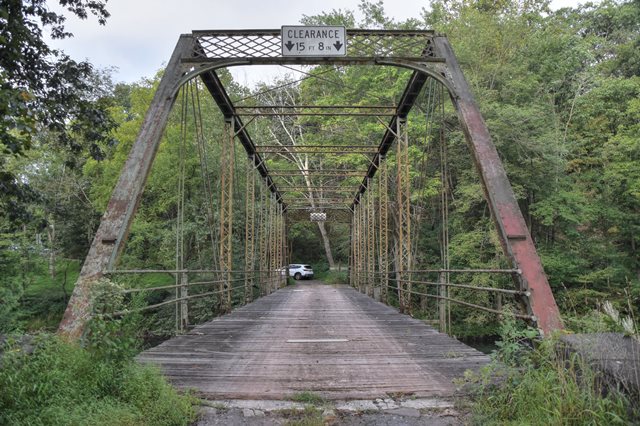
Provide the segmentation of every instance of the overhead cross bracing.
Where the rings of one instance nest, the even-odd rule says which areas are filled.
[[[367,190],[366,181],[375,175],[381,159],[387,153],[396,137],[395,129],[399,119],[406,118],[421,91],[428,76],[422,73],[414,72],[397,106],[391,107],[387,105],[374,106],[348,105],[273,105],[235,106],[226,92],[222,83],[213,70],[201,75],[205,85],[220,108],[226,121],[235,123],[236,132],[241,143],[264,177],[270,179],[267,184],[283,204],[285,212],[289,204],[298,205],[302,203],[288,203],[283,197],[283,186],[271,179],[275,177],[310,177],[319,176],[342,177],[362,177],[365,181],[354,190],[354,197],[350,200],[330,200],[323,205],[323,209],[330,209],[334,206],[349,203],[353,206],[359,203],[361,194]],[[391,116],[389,123],[384,125],[384,131],[381,142],[377,145],[355,145],[351,144],[339,145],[294,145],[290,144],[270,145],[256,145],[243,124],[241,117],[306,116],[320,117],[325,115],[356,117],[360,116],[381,118]],[[369,165],[367,171],[349,170],[303,169],[268,172],[262,154],[312,154],[319,155],[362,154],[367,157]],[[371,110],[367,113],[343,112],[346,110]],[[309,208],[318,208],[309,202]],[[308,186],[307,192],[316,189]],[[388,112],[393,108],[393,113]],[[242,112],[247,110],[252,112]]]
[[[443,265],[435,272],[421,272],[419,253],[415,253],[415,217],[424,209],[412,203],[411,136],[411,114],[416,102],[434,82],[441,92],[438,98],[444,106],[445,92],[472,154],[507,265],[501,270],[508,271],[524,311],[520,314],[546,332],[561,327],[557,307],[516,199],[487,128],[446,37],[429,31],[347,30],[347,56],[335,57],[283,57],[280,30],[214,30],[182,35],[169,62],[94,239],[60,329],[68,336],[78,338],[92,312],[91,290],[96,278],[120,274],[117,266],[172,107],[185,86],[201,81],[222,114],[225,123],[224,134],[220,139],[220,197],[216,204],[217,235],[212,240],[212,274],[204,282],[222,285],[208,293],[215,294],[224,313],[234,301],[234,288],[242,290],[245,302],[251,299],[252,285],[267,276],[271,285],[259,288],[262,296],[282,285],[282,267],[287,264],[287,227],[290,220],[298,220],[305,211],[329,210],[350,223],[350,281],[353,286],[376,298],[397,297],[402,311],[411,313],[412,304],[424,294],[447,303],[481,306],[456,298],[453,284],[467,285],[450,281],[446,249],[442,252]],[[393,102],[384,98],[379,105],[347,105],[279,104],[271,102],[232,101],[216,71],[225,67],[246,65],[325,66],[327,72],[339,67],[395,67],[410,71],[403,93]],[[250,131],[258,120],[290,120],[294,119],[365,120],[381,134],[365,141],[333,140],[329,143],[291,144],[258,137]],[[348,152],[354,160],[339,165],[327,160],[320,169],[303,160],[286,169],[275,166],[274,158],[295,160],[295,156],[330,159]],[[236,177],[239,160],[234,142],[238,140],[248,159],[247,176],[257,175],[252,189],[247,179],[246,196],[238,191]],[[201,296],[187,292],[193,278],[186,273],[176,281],[176,304]],[[233,269],[239,251],[232,248],[240,227],[244,232],[244,271]],[[447,168],[441,170],[442,222],[446,224]],[[244,201],[245,221],[242,225],[232,222],[240,200]],[[440,145],[440,158],[446,158],[446,139],[441,135],[432,139]],[[304,73],[306,81],[323,78],[322,73]],[[422,290],[436,282],[440,293],[434,294]],[[449,237],[443,232],[441,246],[446,246]],[[177,261],[175,271],[185,270]],[[490,312],[500,310],[484,306]]]

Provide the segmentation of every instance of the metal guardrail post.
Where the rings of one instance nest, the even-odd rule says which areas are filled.
[[[188,278],[188,274],[184,272],[180,274],[180,299],[183,299],[180,301],[179,318],[179,332],[185,332],[188,328],[189,323],[188,306],[188,284],[189,286]]]

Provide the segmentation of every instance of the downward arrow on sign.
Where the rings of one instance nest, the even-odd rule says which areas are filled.
[[[340,51],[343,45],[340,41],[339,39],[338,41],[337,41],[332,45],[337,49],[335,50]]]
[[[295,44],[290,41],[288,41],[285,45],[290,52],[294,46],[294,45]]]

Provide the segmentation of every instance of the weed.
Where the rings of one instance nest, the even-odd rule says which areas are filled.
[[[317,394],[307,391],[305,391],[300,393],[296,393],[292,398],[293,401],[307,404],[318,405],[322,405],[326,403],[326,400],[321,396]]]
[[[287,426],[324,426],[324,420],[322,416],[322,412],[313,406],[306,406],[304,410],[295,410],[295,409],[279,411],[279,415],[289,418],[285,424]]]

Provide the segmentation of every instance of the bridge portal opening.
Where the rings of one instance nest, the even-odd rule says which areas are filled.
[[[436,313],[440,330],[447,331],[452,306],[499,314],[505,298],[513,298],[520,309],[516,314],[547,332],[561,327],[558,310],[522,214],[486,126],[446,37],[427,31],[347,30],[344,55],[289,55],[280,30],[197,31],[180,37],[127,159],[82,270],[59,331],[72,338],[78,338],[94,312],[94,290],[103,277],[129,277],[123,300],[136,303],[104,313],[116,318],[130,313],[174,309],[177,330],[284,287],[293,249],[290,242],[311,229],[317,232],[328,265],[348,262],[347,283],[373,298],[396,305],[405,314],[420,309]],[[469,173],[447,162],[449,149],[467,150],[490,216],[502,258],[491,267],[477,268],[451,261],[448,215],[455,173]],[[234,84],[226,68],[253,65],[295,66],[292,76],[273,86],[249,90]],[[164,239],[150,235],[139,238],[146,230],[136,226],[136,217],[153,197],[144,185],[154,185],[155,191],[175,191],[159,217],[164,217]],[[145,264],[134,264],[136,249],[152,253]],[[311,221],[311,215],[325,215],[324,220]],[[157,282],[139,277],[167,277]]]

